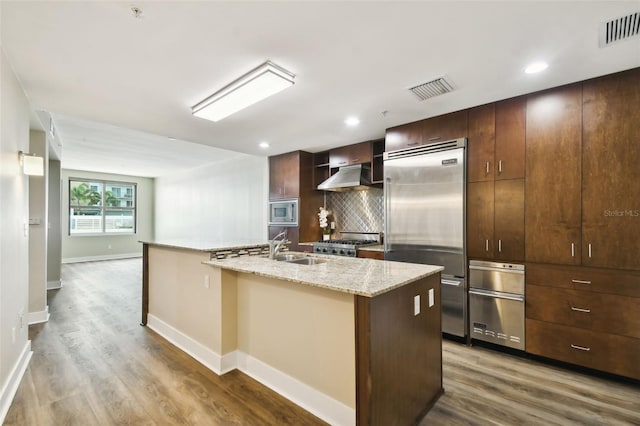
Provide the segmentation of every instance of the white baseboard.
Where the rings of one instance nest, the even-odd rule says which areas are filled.
[[[238,369],[313,414],[332,425],[342,425],[349,426],[357,424],[355,410],[300,381],[241,351],[237,351]]]
[[[70,258],[63,258],[61,262],[63,264],[74,263],[95,261],[114,260],[132,258],[142,257],[142,253],[122,253],[124,254],[104,255],[93,256]]]
[[[27,321],[28,325],[31,325],[41,323],[48,322],[50,316],[49,311],[49,309],[48,304],[43,311],[32,312],[28,312],[27,315]]]
[[[29,339],[25,345],[21,354],[9,375],[7,380],[3,385],[0,394],[0,424],[3,424],[6,416],[29,363],[33,353],[31,350],[31,342]]]
[[[221,356],[153,315],[148,313],[147,326],[176,346],[191,356],[218,375],[237,369],[250,376],[286,398],[332,425],[355,425],[356,416],[355,410],[275,368],[241,351],[235,351]]]
[[[147,326],[205,366],[219,375],[223,374],[236,368],[228,368],[231,361],[235,356],[225,359],[226,368],[223,369],[223,357],[212,350],[206,347],[192,338],[151,314],[148,314],[147,322]]]
[[[61,280],[56,280],[58,281],[48,281],[47,284],[47,290],[59,289],[62,288],[62,284]]]

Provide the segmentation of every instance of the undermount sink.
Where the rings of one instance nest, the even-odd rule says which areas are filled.
[[[283,254],[275,257],[275,261],[304,265],[312,265],[326,263],[327,261],[323,259],[301,255],[295,254]]]

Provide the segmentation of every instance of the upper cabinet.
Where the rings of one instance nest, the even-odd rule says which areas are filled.
[[[332,149],[329,153],[329,162],[330,168],[337,168],[350,165],[366,163],[370,163],[372,160],[372,142],[363,142]]]
[[[640,253],[638,249],[640,242],[640,68],[629,71],[588,81],[583,86],[582,176],[582,265],[624,269],[640,269]]]
[[[526,108],[526,97],[519,97],[497,102],[495,105],[495,158],[494,175],[496,180],[525,178],[525,130]]]
[[[468,182],[478,182],[491,180],[520,179],[525,177],[525,133],[526,97],[519,97],[470,109],[468,119]]]
[[[435,117],[387,129],[385,140],[385,151],[392,151],[409,148],[430,143],[439,142],[466,137],[467,135],[467,119],[468,111],[464,110]]]
[[[285,154],[269,157],[269,200],[294,198],[298,198],[300,194],[301,151],[296,151]]]
[[[582,119],[582,84],[576,84],[529,95],[527,99],[526,122],[526,161],[525,198],[526,260],[533,262],[569,264],[580,264],[581,229]]]

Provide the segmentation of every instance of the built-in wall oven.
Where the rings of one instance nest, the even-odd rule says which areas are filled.
[[[292,226],[298,226],[298,199],[287,199],[285,200],[269,201],[269,218],[268,223],[269,225]]]
[[[525,265],[471,260],[469,264],[469,329],[471,338],[509,347],[521,350],[525,349]]]

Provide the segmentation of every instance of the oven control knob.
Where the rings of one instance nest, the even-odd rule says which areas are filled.
[[[342,248],[339,252],[340,255],[344,255],[345,253],[345,252]]]
[[[327,253],[327,248],[323,248],[322,251],[323,253]]]
[[[355,256],[355,252],[352,250],[348,250],[347,253],[348,256]]]
[[[337,250],[335,249],[334,248],[331,252],[333,253],[331,254],[337,254]]]

